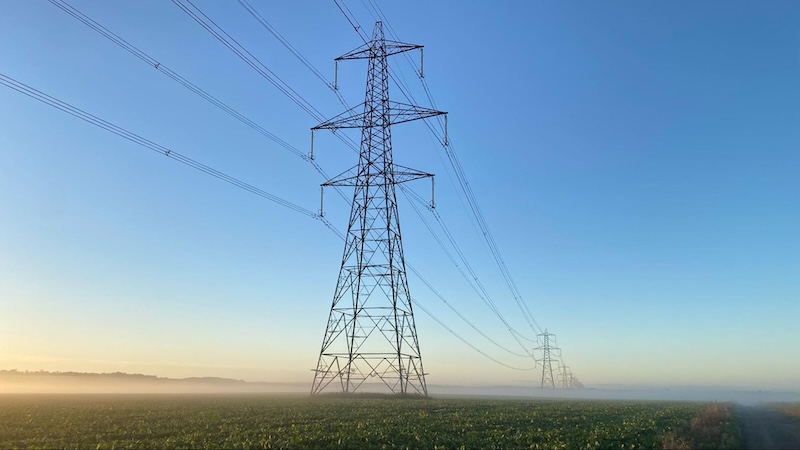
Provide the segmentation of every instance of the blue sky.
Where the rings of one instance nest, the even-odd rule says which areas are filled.
[[[411,2],[379,4],[402,41],[425,44],[425,76],[439,108],[449,112],[449,135],[509,269],[538,323],[556,334],[567,363],[586,384],[711,385],[800,389],[800,302],[800,151],[800,5],[795,2],[601,3],[577,2]],[[338,273],[342,243],[320,223],[174,162],[2,86],[0,100],[0,368],[138,372],[169,376],[224,376],[250,380],[310,382]],[[312,167],[135,58],[46,1],[6,2],[0,21],[0,72],[118,125],[314,211],[321,178]],[[168,1],[108,2],[71,0],[70,4],[304,152],[314,121]],[[463,205],[442,152],[419,122],[393,128],[395,162],[437,174],[437,208],[494,299],[514,327],[531,334]],[[321,72],[332,78],[333,59],[361,43],[333,2],[253,2],[254,6]],[[515,351],[517,344],[446,258],[404,197],[399,198],[406,259],[485,333]],[[235,2],[199,1],[195,3],[329,118],[344,110],[334,95]],[[523,384],[537,374],[510,370],[487,361],[418,310],[417,325],[429,383]],[[531,361],[504,353],[476,334],[410,274],[412,297],[472,343],[508,365],[530,367]],[[317,134],[315,152],[324,169],[333,175],[355,164],[355,154],[330,135]],[[340,91],[351,105],[363,100],[366,65],[354,62],[339,65]],[[350,207],[330,192],[326,197],[326,216],[342,230]],[[421,104],[425,94],[404,57],[391,61]],[[346,2],[365,29],[375,22],[363,2]],[[418,181],[412,189],[427,197],[429,185]]]

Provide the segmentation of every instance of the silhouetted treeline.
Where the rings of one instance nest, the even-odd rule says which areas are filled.
[[[215,383],[246,383],[242,380],[238,380],[215,377],[194,377],[178,379],[159,377],[154,375],[134,374],[130,374],[121,372],[101,373],[73,372],[74,371],[61,372],[57,371],[53,372],[41,370],[37,371],[19,371],[15,369],[9,370],[0,370],[0,377],[22,377],[31,376],[40,377],[44,376],[98,378],[98,377],[107,379],[139,381],[173,381],[192,382]]]

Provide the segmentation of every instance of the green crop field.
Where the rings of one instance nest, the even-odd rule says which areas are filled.
[[[690,422],[708,405],[692,403],[525,400],[443,399],[418,400],[362,398],[358,399],[285,397],[261,395],[4,395],[0,399],[0,448],[376,448],[614,448],[618,449],[661,448],[667,435],[682,436],[689,431]],[[715,449],[714,444],[696,444]]]

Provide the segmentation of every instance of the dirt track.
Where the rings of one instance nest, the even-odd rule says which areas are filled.
[[[761,407],[739,407],[738,414],[741,419],[742,433],[744,444],[747,449],[800,449],[800,421],[787,416],[776,411]]]

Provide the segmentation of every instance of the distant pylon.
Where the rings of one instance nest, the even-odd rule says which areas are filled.
[[[348,227],[340,271],[311,389],[312,396],[327,390],[350,393],[360,389],[386,391],[393,393],[428,395],[407,279],[397,206],[395,184],[434,176],[393,163],[390,125],[440,115],[445,113],[389,100],[388,56],[416,49],[423,46],[385,40],[381,22],[376,22],[372,40],[335,60],[368,59],[368,70],[365,102],[317,126],[311,130],[357,128],[362,129],[359,160],[356,166],[326,182],[322,186],[353,186],[354,190]],[[372,378],[376,383],[366,383]]]
[[[561,364],[559,371],[559,377],[561,380],[560,384],[563,388],[568,389],[582,389],[584,386],[575,375],[568,366]]]
[[[559,375],[561,388],[562,387],[566,389],[572,387],[570,386],[571,376],[572,376],[568,366],[561,364],[559,368]]]
[[[541,350],[543,355],[541,360],[542,364],[542,373],[541,386],[542,388],[547,387],[556,388],[555,381],[553,373],[551,353],[560,351],[555,345],[555,341],[551,346],[550,337],[556,338],[554,334],[550,333],[546,330],[542,333],[536,336],[541,337],[542,346],[537,348],[537,350]]]

